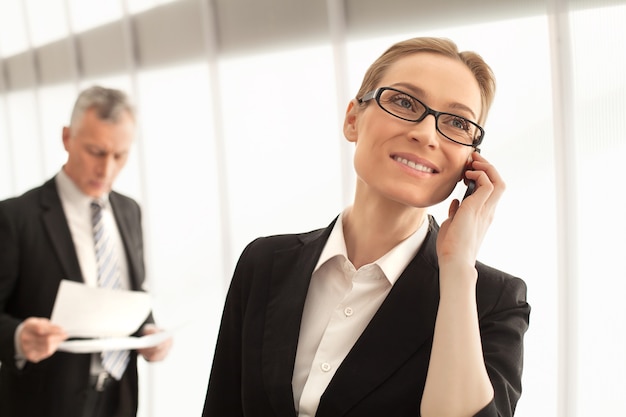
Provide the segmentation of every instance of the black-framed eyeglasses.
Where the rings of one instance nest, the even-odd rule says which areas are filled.
[[[428,116],[432,114],[435,118],[437,131],[449,140],[462,145],[476,147],[480,145],[483,139],[485,133],[483,128],[474,122],[464,117],[450,113],[436,111],[432,109],[418,99],[407,93],[392,87],[380,87],[366,94],[358,100],[361,104],[374,98],[381,109],[395,117],[411,122],[420,122]]]

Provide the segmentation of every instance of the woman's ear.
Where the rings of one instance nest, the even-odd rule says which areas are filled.
[[[348,104],[344,121],[343,132],[344,130],[344,135],[348,141],[352,142],[356,142],[358,136],[357,121],[357,117],[359,109],[358,103],[356,99],[352,99]]]

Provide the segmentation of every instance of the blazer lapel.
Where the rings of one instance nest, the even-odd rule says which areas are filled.
[[[51,179],[44,184],[42,188],[41,200],[42,212],[42,220],[57,256],[62,266],[64,274],[62,278],[83,283],[83,278],[71,235],[58,193],[56,187],[55,180]]]
[[[341,365],[322,397],[316,416],[342,416],[359,401],[397,370],[411,355],[432,338],[439,300],[438,266],[435,246],[438,226],[431,220],[431,229],[421,249],[402,274],[377,312]]]
[[[143,253],[137,248],[142,248],[142,243],[136,239],[142,239],[139,235],[142,231],[137,232],[138,225],[135,223],[141,220],[132,217],[132,212],[117,193],[111,191],[109,198],[121,238],[124,245],[126,257],[129,265],[129,271],[132,284],[133,290],[138,290],[141,285],[143,275],[142,271]]]
[[[271,276],[266,317],[262,357],[263,361],[263,374],[268,395],[276,414],[282,416],[296,416],[291,383],[299,335],[301,318],[311,276],[314,268],[336,220],[327,228],[301,236],[301,244],[295,247],[275,253]]]

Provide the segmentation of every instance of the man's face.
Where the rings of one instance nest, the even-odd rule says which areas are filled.
[[[82,119],[70,128],[66,127],[63,130],[63,139],[64,147],[68,154],[68,159],[64,167],[65,172],[85,195],[97,198],[110,191],[114,181],[121,170],[125,166],[133,140],[135,124],[133,118],[125,111],[116,123],[100,120],[94,109],[88,109]]]

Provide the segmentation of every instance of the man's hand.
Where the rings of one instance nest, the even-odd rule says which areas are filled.
[[[68,336],[60,326],[51,323],[49,319],[45,318],[30,317],[24,321],[20,334],[18,336],[18,340],[23,356],[30,362],[36,363],[49,357],[55,353],[60,343],[67,339]]]
[[[173,339],[170,337],[161,343],[155,346],[148,348],[138,349],[138,353],[140,353],[146,360],[152,362],[164,360],[167,355],[173,343]],[[143,329],[143,335],[153,334],[162,331],[153,325],[146,325]]]

